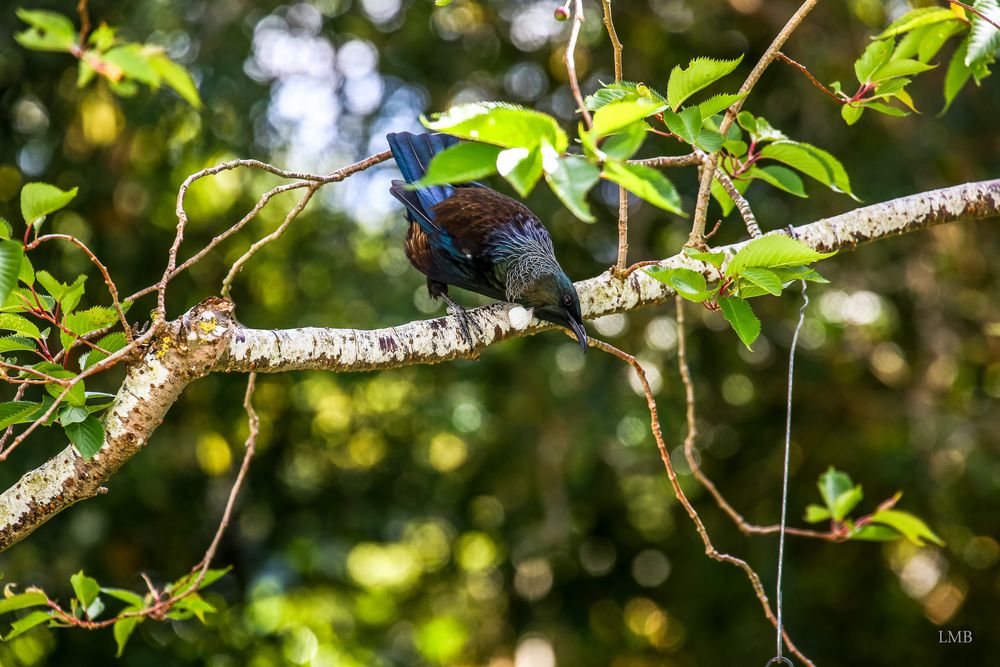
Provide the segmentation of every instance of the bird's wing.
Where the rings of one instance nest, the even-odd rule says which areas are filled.
[[[530,240],[552,251],[551,237],[533,212],[521,203],[485,186],[473,187],[456,187],[452,196],[435,205],[433,209],[434,219],[437,226],[447,233],[456,249],[468,258],[480,258],[496,262],[504,252],[505,241],[512,237]]]

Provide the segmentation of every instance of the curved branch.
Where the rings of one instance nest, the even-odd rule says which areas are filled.
[[[523,329],[514,328],[506,314],[511,305],[499,303],[469,311],[483,333],[473,347],[465,342],[453,317],[424,320],[379,330],[363,330],[310,328],[273,331],[240,328],[232,317],[231,302],[213,297],[167,325],[143,349],[143,356],[130,362],[126,377],[106,418],[106,442],[94,458],[84,461],[71,446],[29,473],[0,495],[0,551],[12,546],[67,506],[100,493],[102,484],[130,458],[139,452],[188,383],[213,371],[272,372],[299,369],[362,371],[475,357],[492,343],[509,338],[535,333],[551,326],[535,322]],[[1000,216],[1000,178],[913,195],[859,209],[795,228],[795,237],[820,251],[843,249],[948,222]],[[576,284],[585,318],[593,318],[662,302],[672,295],[671,289],[638,270],[622,282],[609,272]],[[659,263],[665,266],[689,267],[713,277],[714,269],[681,253]],[[732,255],[743,243],[717,248]]]

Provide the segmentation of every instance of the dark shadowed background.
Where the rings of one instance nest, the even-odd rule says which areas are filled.
[[[479,361],[354,375],[296,373],[260,378],[255,401],[264,423],[259,452],[218,560],[235,568],[206,594],[222,611],[203,626],[195,621],[142,624],[118,665],[482,665],[492,667],[758,665],[773,655],[773,633],[740,570],[708,560],[692,527],[673,499],[649,429],[645,402],[623,364],[550,332],[490,348]],[[385,149],[385,132],[419,129],[418,115],[461,101],[503,99],[537,107],[574,126],[573,104],[560,60],[568,26],[551,19],[556,1],[458,1],[437,11],[429,0],[325,0],[289,5],[261,0],[93,1],[90,12],[138,40],[159,43],[195,74],[206,108],[198,113],[167,90],[118,99],[101,84],[77,90],[75,61],[62,55],[26,51],[13,42],[18,4],[73,12],[75,1],[6,3],[0,11],[0,214],[17,221],[20,184],[35,179],[81,189],[77,200],[51,223],[91,243],[127,294],[158,279],[173,232],[175,191],[186,174],[234,157],[255,157],[295,170],[327,171]],[[799,647],[821,665],[984,665],[1000,653],[1000,416],[1000,340],[986,328],[1000,319],[996,263],[1000,242],[995,221],[952,225],[842,254],[819,267],[833,283],[813,286],[797,371],[790,516],[799,526],[804,505],[817,501],[816,477],[832,463],[864,485],[866,511],[902,488],[902,507],[922,516],[948,544],[921,549],[904,542],[830,544],[789,538],[785,621]],[[4,583],[38,584],[68,600],[68,576],[82,568],[106,584],[141,589],[140,570],[160,583],[178,577],[200,558],[216,524],[246,436],[242,378],[214,375],[189,387],[144,451],[110,481],[109,493],[69,509],[0,557]],[[256,256],[233,289],[241,322],[258,327],[378,327],[441,314],[401,252],[405,225],[386,188],[397,173],[391,162],[324,189],[281,241]],[[827,148],[844,162],[858,195],[867,203],[998,175],[1000,80],[969,87],[941,118],[943,66],[910,86],[922,114],[896,119],[870,113],[848,129],[835,105],[780,62],[770,69],[745,106],[791,136]],[[698,392],[703,467],[749,520],[772,524],[778,516],[786,354],[799,301],[793,289],[782,299],[758,300],[765,333],[748,354],[718,315],[690,306],[691,361]],[[614,3],[628,78],[664,89],[669,68],[694,56],[748,57],[720,90],[734,90],[797,4],[781,0],[637,0]],[[852,63],[874,33],[907,6],[903,1],[839,0],[821,4],[785,49],[825,82],[852,79]],[[669,445],[678,448],[683,435],[683,394],[676,369],[675,312],[668,305],[595,321],[590,331],[640,356],[654,384]],[[539,187],[528,202],[551,229],[562,264],[576,280],[604,271],[615,259],[616,190],[599,188],[592,199],[599,222],[584,225]],[[274,178],[230,171],[191,189],[185,257],[243,214]],[[1,665],[100,665],[114,662],[111,632],[41,630],[0,646]],[[172,317],[216,291],[229,263],[279,222],[294,199],[279,198],[242,234],[172,284],[167,304]],[[797,199],[756,183],[748,195],[765,230],[802,223],[853,208],[851,199],[810,184],[811,199]],[[683,481],[720,548],[748,559],[772,588],[777,539],[743,537],[686,474]],[[669,256],[684,244],[687,222],[634,202],[630,260]],[[614,78],[597,2],[588,1],[577,66],[587,92]],[[66,444],[46,431],[0,467],[3,488]],[[64,280],[90,269],[85,256],[53,245],[39,251]],[[972,629],[970,646],[938,645],[939,629]],[[697,182],[690,168],[672,175],[691,211]],[[643,154],[679,153],[677,142],[653,137]],[[718,234],[720,244],[742,237],[733,217]]]

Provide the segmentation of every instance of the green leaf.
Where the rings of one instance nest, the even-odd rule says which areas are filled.
[[[0,242],[0,303],[4,302],[17,284],[23,261],[23,245],[20,241],[4,240]]]
[[[880,113],[896,117],[903,117],[909,115],[908,111],[879,102],[868,102],[864,104],[864,108],[869,108]]]
[[[127,78],[140,82],[155,88],[160,85],[160,76],[150,61],[149,52],[140,44],[125,44],[112,48],[103,55],[103,60],[120,68]]]
[[[971,67],[977,63],[981,63],[995,55],[1000,46],[1000,31],[980,16],[974,15],[971,19],[971,26],[967,50],[964,62],[966,66]],[[1000,0],[977,0],[972,6],[995,24],[1000,24]]]
[[[649,98],[640,98],[633,100],[621,100],[605,105],[594,114],[592,128],[589,133],[594,140],[617,132],[651,115],[659,113],[667,108],[666,104],[657,102]]]
[[[702,118],[708,118],[727,109],[734,103],[745,97],[747,93],[742,93],[724,94],[725,93],[712,96],[698,105]]]
[[[41,285],[60,305],[64,313],[68,313],[74,310],[85,292],[86,275],[81,274],[70,284],[64,284],[52,276],[48,271],[42,269],[36,272],[36,278]]]
[[[819,252],[802,242],[781,234],[769,234],[751,241],[737,252],[726,268],[726,275],[730,277],[741,274],[746,268],[767,268],[771,269],[781,267],[802,266],[832,256],[835,252],[825,253]]]
[[[116,397],[115,395],[103,392],[91,392],[85,392],[85,404],[86,410],[90,413],[98,412],[112,405]]]
[[[772,126],[767,120],[762,117],[754,117],[749,111],[741,111],[737,117],[737,123],[751,135],[751,139],[757,143],[762,143],[787,139],[786,135]]]
[[[205,600],[197,593],[191,593],[177,602],[173,608],[193,613],[203,624],[205,622],[204,613],[216,613],[216,608]]]
[[[807,505],[804,520],[808,523],[819,523],[830,519],[831,515],[829,510],[825,507],[814,504]]]
[[[117,314],[113,307],[96,306],[86,310],[68,313],[64,317],[62,323],[64,327],[74,334],[81,337],[92,332],[111,325],[118,320]],[[77,338],[64,332],[60,332],[60,339],[63,349],[68,349]]]
[[[543,169],[543,162],[542,151],[538,148],[528,149],[521,147],[517,147],[501,151],[496,160],[496,165],[499,172],[515,189],[522,197],[526,197],[532,190],[542,175]]]
[[[900,59],[891,61],[882,66],[871,75],[871,81],[879,81],[921,73],[935,68],[935,66],[925,64],[917,60],[909,59]]]
[[[744,268],[739,275],[742,279],[759,288],[765,293],[769,293],[776,296],[780,294],[783,288],[783,283],[777,274],[769,269],[759,268]],[[750,295],[746,294],[741,290],[740,295],[745,298]]]
[[[0,330],[8,330],[35,340],[41,339],[41,334],[36,325],[22,316],[10,313],[0,313]]]
[[[682,69],[679,65],[674,67],[668,80],[667,99],[671,108],[676,112],[684,101],[693,94],[701,90],[730,73],[738,66],[742,59],[742,54],[739,58],[732,60],[716,60],[704,57],[692,59],[687,69]]]
[[[699,251],[691,247],[684,247],[684,253],[690,258],[708,263],[717,268],[721,268],[726,256],[723,252],[707,252]]]
[[[775,160],[804,173],[837,192],[843,192],[856,199],[852,191],[849,178],[842,164],[831,153],[810,144],[788,140],[779,140],[764,146],[760,151],[761,157]]]
[[[10,402],[0,403],[0,429],[4,429],[11,425],[33,421],[36,413],[41,403],[22,401],[15,402]]]
[[[12,623],[11,630],[2,640],[8,641],[20,635],[37,626],[47,622],[52,619],[53,611],[48,611],[36,610]]]
[[[925,541],[944,546],[944,541],[931,530],[923,520],[909,513],[893,509],[879,510],[869,518],[871,522],[888,526],[896,530],[910,541],[919,546],[923,546]]]
[[[124,348],[126,344],[126,338],[124,332],[115,332],[103,337],[96,341],[96,345],[101,348],[112,354]],[[90,349],[86,354],[86,358],[81,357],[80,363],[81,370],[85,370],[106,359],[109,355],[97,349]]]
[[[0,614],[3,614],[22,609],[35,606],[47,606],[48,602],[47,596],[43,593],[39,591],[30,591],[23,593],[0,599]]]
[[[844,104],[841,108],[841,114],[843,119],[848,126],[853,125],[859,120],[863,113],[864,107],[860,106],[856,106],[849,104]]]
[[[866,49],[860,58],[855,62],[854,67],[858,82],[862,84],[870,82],[874,73],[889,61],[894,47],[894,41],[890,39],[873,41]]]
[[[456,106],[443,113],[435,115],[431,120],[422,117],[422,122],[428,129],[444,132],[459,137],[510,148],[518,147],[531,148],[539,147],[543,142],[547,142],[560,154],[568,148],[568,138],[554,118],[543,113],[508,104],[496,103],[475,103]]]
[[[861,485],[856,485],[850,489],[841,493],[834,501],[832,508],[832,515],[835,520],[840,521],[847,517],[850,513],[863,498],[863,494]]]
[[[850,539],[870,541],[892,541],[900,539],[904,536],[894,529],[887,526],[868,523],[857,529],[850,534]]]
[[[751,307],[745,300],[734,297],[725,297],[719,296],[718,301],[724,317],[730,324],[746,347],[750,350],[752,344],[759,336],[761,329],[760,321],[755,315]]]
[[[87,609],[98,595],[100,591],[100,587],[96,579],[85,576],[82,570],[70,577],[70,582],[77,597],[83,607]]]
[[[850,491],[854,486],[850,477],[845,473],[841,472],[830,466],[827,471],[820,476],[818,483],[820,494],[831,514],[835,516],[835,512],[836,500],[843,494]]]
[[[688,143],[701,148],[707,152],[714,152],[720,148],[725,141],[721,134],[714,130],[704,127],[699,107],[689,107],[678,114],[666,109],[663,113],[664,120],[670,130],[682,140]]]
[[[198,571],[184,575],[172,584],[169,585],[165,588],[173,595],[180,595],[190,589],[197,580],[198,576]],[[205,575],[200,583],[199,590],[202,590],[210,585],[232,570],[232,566],[228,566],[224,568],[210,569],[206,570]]]
[[[85,420],[89,413],[87,408],[67,404],[60,409],[58,418],[61,425],[66,426],[72,424],[79,423]]]
[[[802,280],[820,283],[830,283],[814,269],[806,266],[798,266],[796,267],[789,267],[773,269],[774,271],[785,284],[796,280]]]
[[[666,98],[658,92],[642,83],[625,81],[606,84],[593,94],[585,97],[585,105],[588,110],[595,111],[617,100],[633,100],[641,98],[647,98],[662,104],[666,104]]]
[[[591,222],[595,220],[586,201],[586,194],[597,181],[600,175],[600,171],[584,159],[576,156],[565,156],[557,159],[555,167],[552,171],[545,174],[545,178],[552,190],[560,200],[576,217],[587,222]]]
[[[116,621],[113,627],[113,633],[116,643],[117,648],[116,657],[121,657],[124,649],[129,639],[135,628],[143,619],[142,617],[128,617]],[[124,611],[132,611],[130,608]]]
[[[83,459],[90,460],[101,448],[104,441],[104,427],[102,422],[94,416],[89,416],[84,421],[64,426],[64,431]]]
[[[126,603],[137,609],[141,609],[145,606],[145,602],[142,596],[130,590],[117,588],[102,587],[99,591],[111,597]]]
[[[100,52],[104,52],[113,46],[116,34],[116,29],[103,23],[92,31],[86,42]]]
[[[191,75],[184,67],[174,62],[164,52],[160,51],[148,56],[148,62],[158,76],[183,99],[196,109],[201,109],[202,103],[197,88]]]
[[[64,191],[50,184],[38,182],[34,182],[25,184],[20,195],[20,202],[22,214],[26,225],[30,226],[36,224],[41,218],[65,207],[77,194],[78,188],[74,187],[70,190]]]
[[[909,11],[894,21],[881,33],[874,39],[882,40],[902,34],[915,29],[944,21],[953,21],[957,18],[950,9],[938,7],[924,7]]]
[[[681,297],[693,302],[703,302],[715,297],[716,290],[708,290],[706,278],[696,270],[683,268],[669,268],[656,266],[645,269],[646,273],[655,279],[669,286]]]
[[[958,20],[938,24],[931,27],[925,31],[918,47],[918,59],[923,62],[927,62],[937,54],[945,42],[954,35],[964,30],[964,24]]]
[[[599,151],[604,154],[602,159],[609,159],[623,161],[629,159],[639,149],[646,138],[647,133],[646,126],[643,122],[636,122],[621,131],[606,138],[601,145]]]
[[[75,29],[71,20],[63,15],[52,11],[18,9],[15,14],[23,21],[28,24],[31,28],[15,35],[16,41],[26,48],[35,50],[69,52],[75,47],[76,37]]]
[[[22,351],[33,351],[37,348],[31,339],[11,335],[11,336],[0,337],[0,354],[9,352]]]
[[[12,225],[4,218],[0,216],[0,239],[6,240],[11,238],[13,231]]]
[[[35,284],[35,273],[32,264],[27,256],[22,254],[22,259],[18,275],[18,280],[29,286]],[[5,297],[0,303],[6,303],[6,298]]]
[[[940,113],[945,113],[950,107],[955,98],[972,76],[972,69],[965,62],[969,39],[967,38],[961,42],[951,59],[945,76],[944,89],[945,104]]]
[[[428,166],[425,176],[415,183],[412,187],[423,187],[433,185],[464,183],[488,176],[497,171],[497,158],[503,149],[496,146],[474,142],[463,142],[452,146],[435,155]]]
[[[683,216],[680,197],[675,187],[665,176],[655,169],[640,165],[632,165],[609,161],[605,165],[602,175],[606,179],[618,184],[642,199],[664,210]]]
[[[803,198],[807,197],[802,180],[796,173],[785,167],[774,165],[759,167],[753,167],[747,172],[747,176],[751,178],[756,178],[765,182],[777,188],[794,195]]]

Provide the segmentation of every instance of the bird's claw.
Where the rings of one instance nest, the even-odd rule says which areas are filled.
[[[478,324],[468,313],[466,309],[453,303],[447,307],[447,313],[457,319],[463,338],[471,348],[475,346],[475,339],[470,332],[474,329],[478,335],[482,335],[482,330]]]

